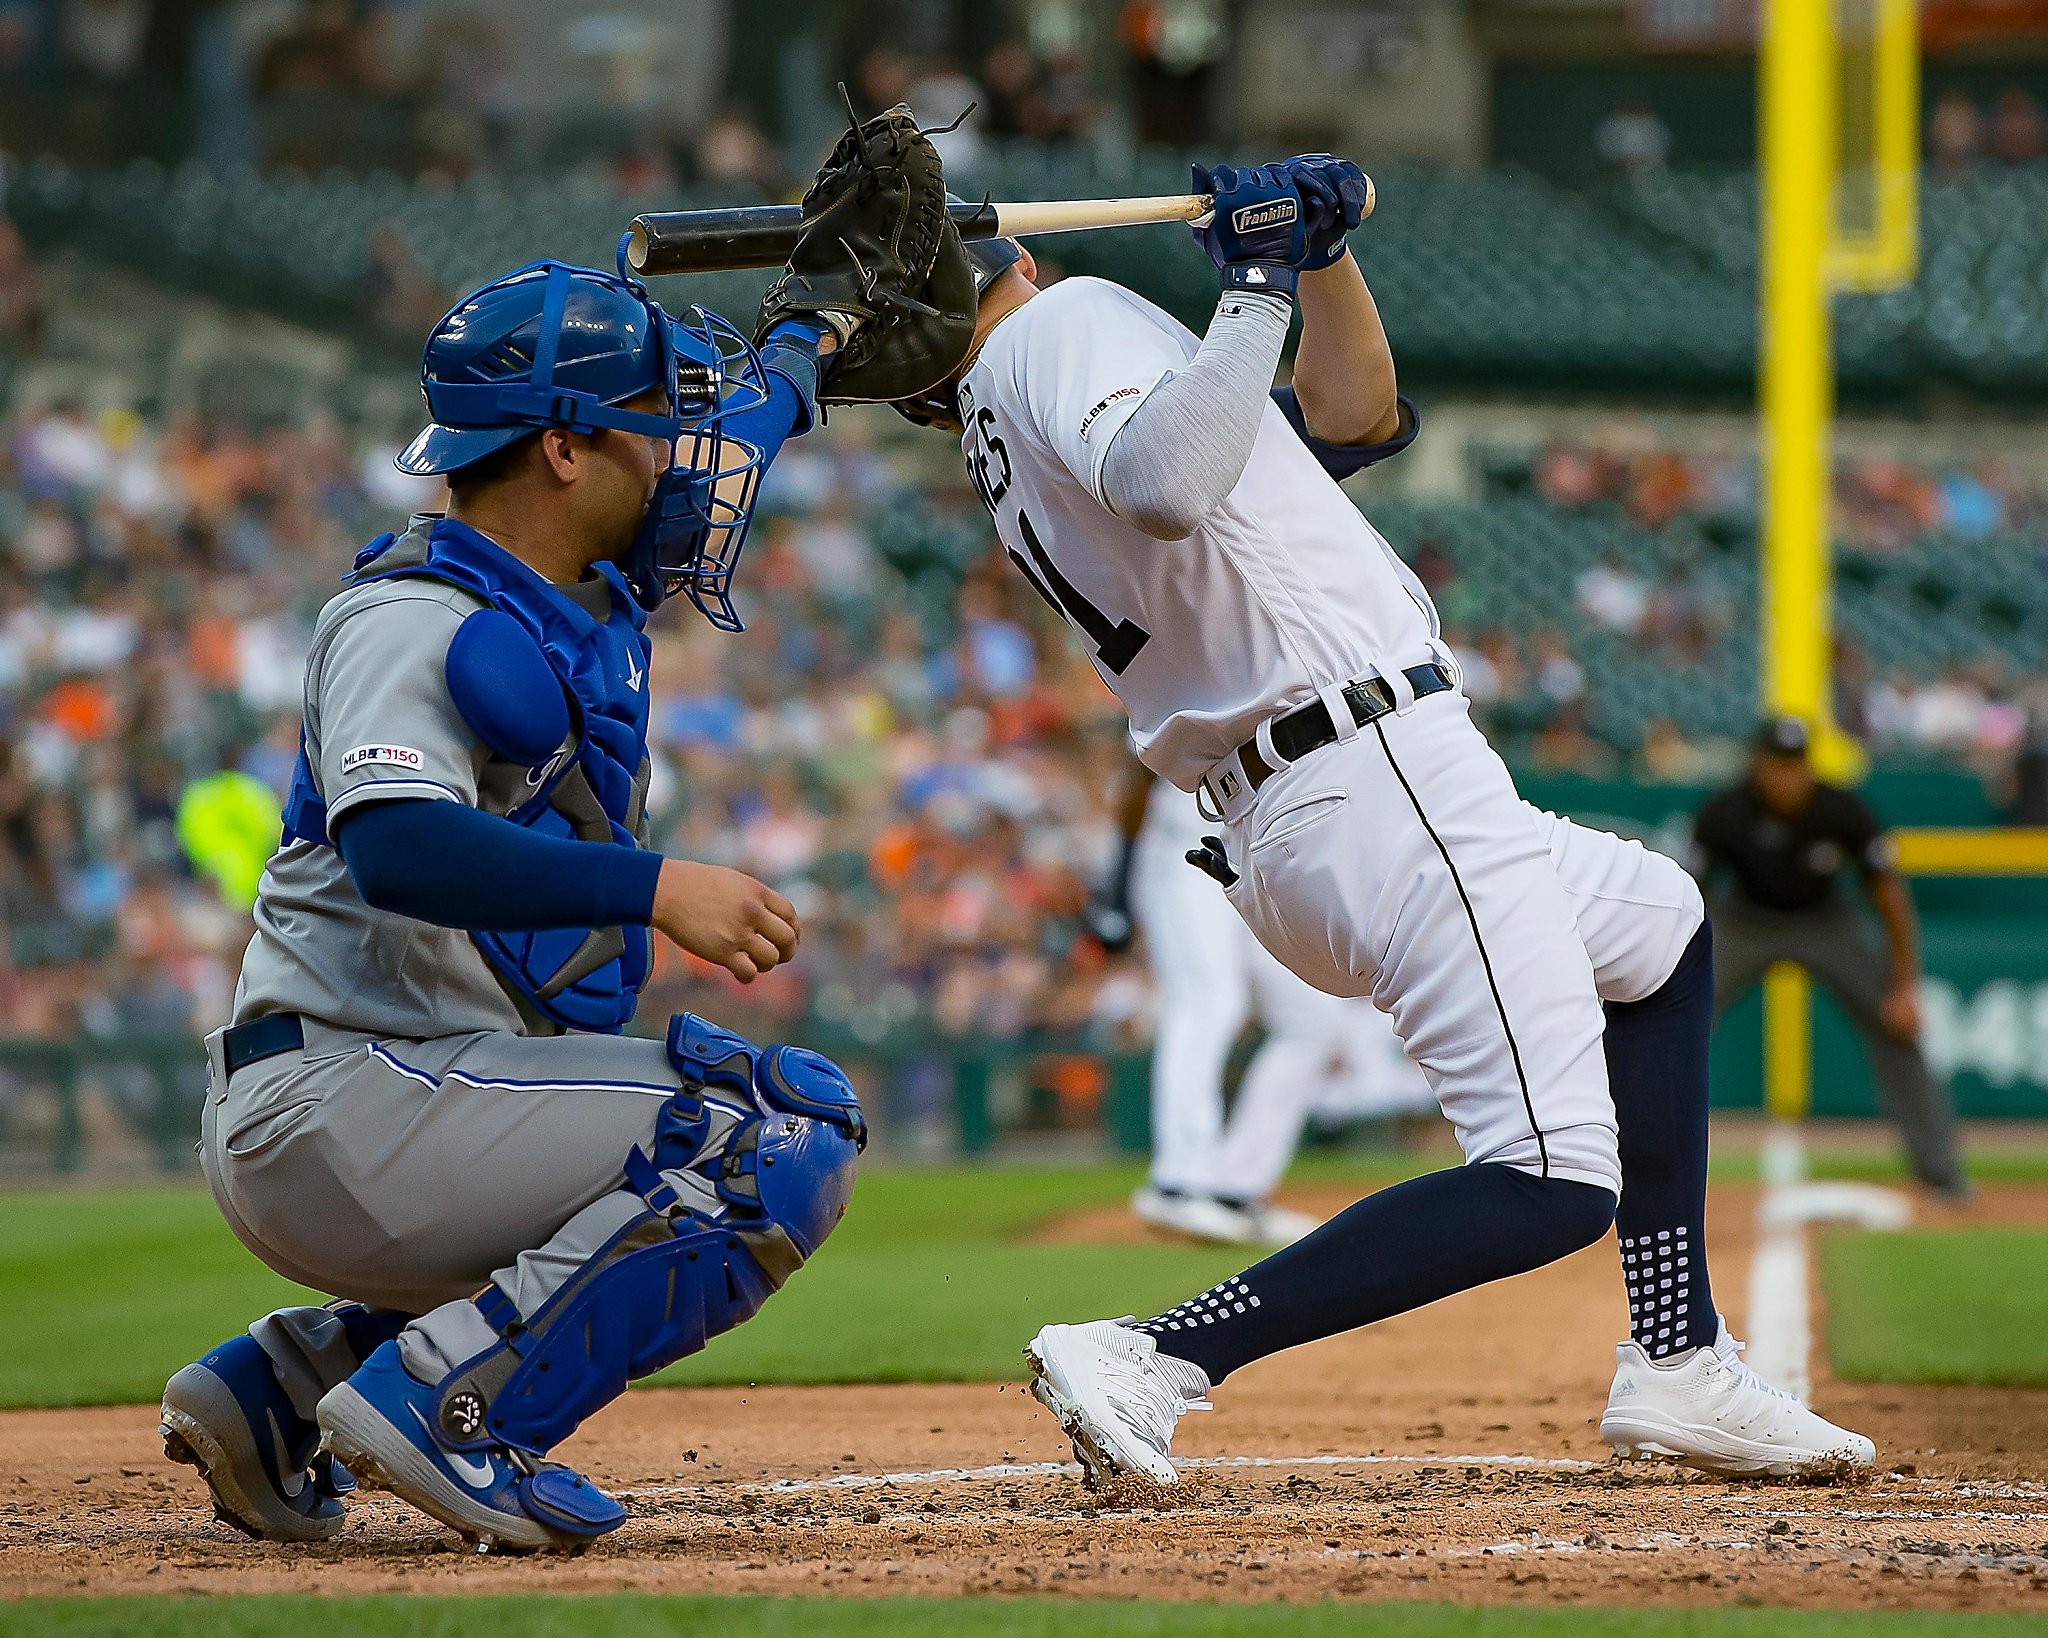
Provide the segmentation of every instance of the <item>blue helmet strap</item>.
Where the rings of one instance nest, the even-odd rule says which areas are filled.
[[[544,391],[552,386],[569,283],[569,271],[566,265],[555,261],[549,264],[543,298],[531,375],[531,386]]]

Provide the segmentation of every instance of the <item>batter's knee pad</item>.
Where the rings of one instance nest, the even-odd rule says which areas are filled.
[[[691,1014],[673,1018],[666,1044],[684,1084],[659,1114],[652,1156],[636,1146],[625,1159],[625,1181],[648,1208],[628,1222],[528,1319],[493,1284],[476,1301],[501,1341],[452,1372],[435,1395],[440,1432],[457,1449],[496,1443],[543,1455],[635,1379],[699,1351],[708,1340],[744,1322],[815,1252],[844,1214],[867,1128],[852,1087],[839,1067],[814,1051],[785,1045],[761,1047]]]

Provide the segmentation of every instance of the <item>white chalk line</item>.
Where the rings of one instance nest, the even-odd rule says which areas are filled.
[[[838,1474],[825,1477],[784,1479],[757,1483],[656,1486],[614,1492],[624,1499],[707,1493],[714,1490],[734,1490],[762,1494],[785,1494],[825,1490],[853,1490],[899,1486],[911,1487],[1035,1477],[1078,1476],[1082,1469],[1074,1462],[998,1463],[974,1468],[949,1468],[876,1474]],[[1371,1466],[1485,1468],[1562,1471],[1587,1471],[1608,1468],[1609,1462],[1507,1454],[1403,1455],[1317,1455],[1297,1456],[1238,1456],[1203,1458],[1175,1458],[1175,1467],[1184,1470],[1261,1469]]]
[[[1806,1162],[1802,1136],[1794,1123],[1775,1120],[1765,1135],[1759,1160],[1764,1189],[1757,1206],[1758,1238],[1752,1257],[1747,1314],[1748,1362],[1761,1376],[1805,1402],[1811,1397],[1810,1283],[1806,1229],[1785,1203],[1804,1177]]]
[[[786,1495],[811,1492],[930,1487],[1046,1477],[1078,1477],[1081,1470],[1077,1463],[1047,1461],[876,1473],[851,1473],[760,1481],[709,1480],[697,1485],[656,1485],[616,1491],[623,1500],[727,1494]],[[1182,1471],[1364,1467],[1500,1469],[1511,1471],[1595,1472],[1616,1470],[1613,1462],[1500,1453],[1479,1454],[1403,1455],[1378,1453],[1364,1455],[1240,1456],[1174,1458]],[[1758,1508],[1749,1498],[1736,1501],[1703,1495],[1696,1499],[1708,1506],[1740,1505],[1749,1515],[1777,1519],[2007,1522],[2048,1523],[2048,1513],[1982,1510],[1884,1509],[1797,1510]],[[2048,1486],[2026,1483],[1986,1484],[1898,1474],[1879,1483],[1912,1486],[1920,1496],[1936,1490],[1963,1500],[2048,1501]],[[1870,1493],[1873,1502],[1889,1499],[1884,1489]]]

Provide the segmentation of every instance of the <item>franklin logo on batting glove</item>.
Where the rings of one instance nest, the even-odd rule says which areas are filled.
[[[1242,234],[1262,229],[1294,224],[1299,214],[1298,201],[1290,197],[1242,207],[1232,214],[1232,224],[1235,231]]]

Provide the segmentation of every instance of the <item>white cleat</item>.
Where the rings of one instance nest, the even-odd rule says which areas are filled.
[[[1873,1466],[1876,1450],[1870,1439],[1830,1423],[1785,1391],[1771,1385],[1740,1359],[1742,1344],[1731,1337],[1723,1321],[1715,1344],[1663,1362],[1653,1362],[1633,1341],[1617,1345],[1617,1369],[1599,1431],[1621,1457],[1662,1457],[1722,1475],[1815,1476]]]
[[[1141,1221],[1157,1228],[1203,1242],[1238,1245],[1260,1244],[1258,1224],[1252,1212],[1206,1195],[1167,1193],[1148,1185],[1133,1193],[1130,1209]]]
[[[1054,1414],[1069,1437],[1089,1488],[1097,1489],[1109,1478],[1136,1474],[1161,1485],[1176,1485],[1179,1477],[1168,1453],[1178,1419],[1191,1410],[1210,1410],[1208,1399],[1183,1392],[1158,1364],[1156,1339],[1119,1322],[1106,1320],[1079,1325],[1047,1325],[1024,1351],[1033,1371],[1032,1395]],[[1199,1383],[1201,1374],[1193,1365],[1182,1366]],[[1206,1382],[1196,1392],[1206,1394]]]
[[[1311,1215],[1275,1205],[1269,1202],[1261,1202],[1246,1209],[1255,1226],[1257,1244],[1277,1248],[1293,1244],[1322,1226],[1322,1220]]]

